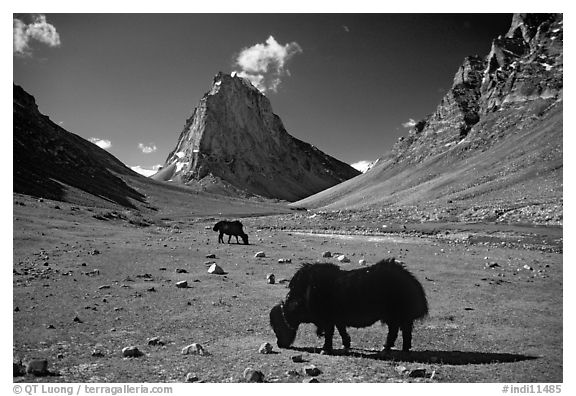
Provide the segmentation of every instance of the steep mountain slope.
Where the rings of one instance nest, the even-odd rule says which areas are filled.
[[[25,92],[21,87],[13,85],[13,134],[14,148],[13,173],[14,179],[13,192],[56,200],[66,200],[66,196],[77,196],[83,195],[90,200],[103,200],[127,207],[135,207],[135,203],[144,203],[145,196],[127,185],[119,176],[123,175],[127,176],[138,177],[136,173],[129,169],[113,156],[104,150],[80,137],[65,130],[40,113],[36,104],[34,97]]]
[[[461,220],[471,220],[480,217],[495,219],[522,213],[526,222],[543,212],[548,213],[543,221],[562,222],[562,158],[563,102],[562,15],[518,15],[514,16],[509,32],[493,41],[492,49],[486,58],[468,57],[455,75],[452,89],[444,97],[434,113],[417,123],[407,136],[400,138],[391,151],[382,157],[363,175],[293,204],[294,206],[354,209],[412,205],[431,208],[449,206],[453,214]]]
[[[40,112],[33,96],[25,92],[21,87],[13,85],[13,144],[14,148],[13,169],[13,193],[95,207],[119,209],[126,208],[157,216],[175,215],[181,218],[188,216],[238,215],[260,213],[284,213],[288,211],[284,205],[276,205],[271,202],[253,199],[249,200],[224,197],[220,195],[196,191],[185,186],[173,185],[155,181],[135,173],[111,154],[90,142],[61,128]]]
[[[152,177],[157,180],[172,181],[185,184],[215,184],[235,194],[245,192],[271,198],[278,198],[292,201],[303,198],[360,174],[352,167],[322,152],[315,147],[293,137],[287,133],[279,117],[273,113],[270,101],[247,80],[240,77],[220,73],[215,76],[211,90],[202,99],[186,123],[175,148],[169,155],[163,169]]]

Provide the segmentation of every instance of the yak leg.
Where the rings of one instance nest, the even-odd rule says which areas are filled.
[[[224,243],[223,238],[223,234],[224,236],[223,232],[220,232],[218,240],[219,243]]]
[[[231,234],[227,235],[229,236],[228,240],[228,244],[230,244],[230,242],[232,235]]]
[[[239,244],[238,235],[235,235],[237,243],[238,244]]]
[[[323,348],[323,350],[326,354],[330,354],[332,353],[333,345],[334,326],[335,325],[331,324],[329,324],[331,325],[326,325],[323,327],[325,340]]]
[[[409,351],[411,347],[413,322],[410,322],[402,324],[401,328],[402,332],[403,342],[402,350],[405,352]]]
[[[346,350],[350,349],[351,339],[349,335],[346,330],[346,326],[342,325],[336,325],[337,329],[342,339],[343,345],[345,350]]]
[[[390,351],[390,350],[394,345],[398,335],[399,328],[398,324],[394,323],[387,323],[388,327],[388,333],[386,342],[385,347],[385,351]]]

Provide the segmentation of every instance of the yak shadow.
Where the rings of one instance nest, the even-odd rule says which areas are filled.
[[[347,351],[343,349],[335,349],[332,354],[336,356],[350,356],[360,358],[388,361],[396,361],[433,364],[465,365],[470,364],[483,364],[506,363],[537,359],[537,356],[524,355],[520,354],[466,351],[444,351],[432,350],[404,352],[400,350],[392,350],[388,352],[384,352],[379,350],[373,350],[356,348],[352,348]],[[315,353],[321,354],[321,348],[305,347],[290,347],[290,349],[302,352]]]

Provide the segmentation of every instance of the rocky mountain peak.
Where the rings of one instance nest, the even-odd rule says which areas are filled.
[[[280,119],[273,111],[269,99],[244,78],[220,72],[214,78],[210,89],[202,98],[185,124],[175,148],[169,155],[163,168],[152,178],[177,183],[200,185],[209,191],[212,185],[220,190],[224,187],[235,194],[241,191],[250,194],[289,200],[297,200],[332,186],[359,174],[354,168],[322,152],[315,147],[291,136],[285,129]]]

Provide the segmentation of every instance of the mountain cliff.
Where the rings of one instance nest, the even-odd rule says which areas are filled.
[[[563,40],[563,14],[515,14],[508,33],[493,40],[489,54],[483,58],[476,56],[467,57],[454,76],[453,84],[433,113],[421,120],[363,175],[293,204],[299,206],[338,209],[380,208],[402,205],[435,212],[425,218],[463,220],[490,219],[562,223]]]
[[[77,200],[82,199],[88,203],[100,202],[104,201],[132,208],[145,201],[145,197],[122,180],[121,176],[140,177],[109,153],[92,143],[76,135],[65,130],[40,113],[34,97],[26,92],[19,86],[13,85],[13,192],[56,200],[67,200],[72,196]]]
[[[233,75],[220,73],[215,76],[210,92],[206,93],[186,123],[175,148],[169,155],[163,167],[153,178],[159,180],[207,186],[216,185],[221,189],[236,194],[246,193],[292,201],[311,195],[360,174],[352,167],[324,153],[315,147],[288,134],[278,116],[274,114],[269,100],[246,79]]]

